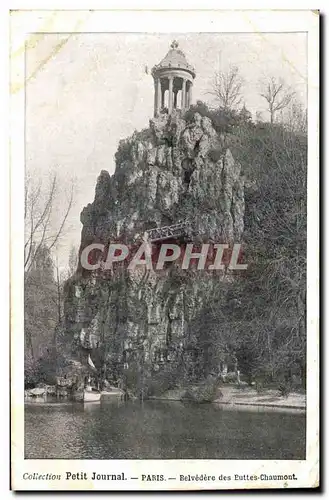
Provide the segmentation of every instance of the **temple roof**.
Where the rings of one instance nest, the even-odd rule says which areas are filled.
[[[171,45],[171,48],[166,55],[161,61],[161,62],[153,67],[152,72],[153,74],[162,69],[182,69],[187,71],[192,74],[193,78],[195,77],[195,71],[194,67],[187,62],[185,54],[178,48],[178,42],[174,40]]]

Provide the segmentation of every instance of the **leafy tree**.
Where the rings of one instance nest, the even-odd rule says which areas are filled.
[[[244,124],[250,125],[252,124],[250,112],[244,107],[240,112],[230,109],[226,109],[221,107],[217,108],[210,108],[207,104],[202,101],[197,101],[196,105],[192,105],[184,115],[184,119],[190,122],[197,111],[202,116],[206,116],[211,119],[214,129],[220,134],[233,133],[238,126]]]

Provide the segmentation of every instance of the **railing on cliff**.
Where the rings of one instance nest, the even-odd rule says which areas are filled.
[[[148,230],[144,233],[145,239],[151,242],[163,241],[169,239],[185,236],[190,236],[192,231],[191,225],[189,221],[184,221],[168,226],[163,226],[159,228],[155,228]]]

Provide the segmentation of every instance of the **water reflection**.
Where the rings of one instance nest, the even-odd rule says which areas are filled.
[[[187,403],[154,401],[138,402],[125,402],[116,400],[84,404],[80,403],[28,404],[25,408],[25,450],[26,458],[33,458],[138,459],[177,458],[196,459],[206,458],[239,459],[305,459],[305,414],[298,412],[288,412],[272,410],[256,407],[244,408],[235,406],[207,405],[198,405]]]

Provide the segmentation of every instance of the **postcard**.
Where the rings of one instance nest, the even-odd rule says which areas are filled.
[[[312,249],[319,244],[319,10],[196,10],[144,9],[80,10],[17,10],[11,12],[10,112],[11,194],[11,399],[12,445],[11,486],[14,491],[46,490],[173,491],[318,488],[319,484],[319,261]]]

